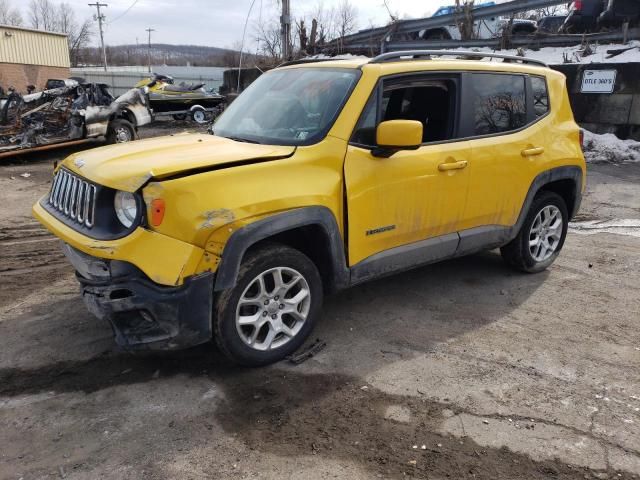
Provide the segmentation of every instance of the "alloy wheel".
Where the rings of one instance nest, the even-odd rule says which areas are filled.
[[[308,283],[304,276],[294,269],[286,267],[277,267],[262,272],[251,281],[245,289],[241,296],[236,309],[236,329],[242,341],[248,346],[256,350],[265,351],[276,349],[291,341],[301,330],[309,314],[311,303],[311,291]]]
[[[554,205],[547,205],[540,210],[536,216],[532,224],[529,235],[529,250],[532,257],[536,262],[542,262],[551,257],[558,248],[562,236],[563,226],[562,214],[559,208]]]

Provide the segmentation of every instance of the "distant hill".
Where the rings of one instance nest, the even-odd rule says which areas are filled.
[[[215,47],[192,45],[176,45],[151,43],[151,64],[164,64],[174,66],[232,66],[237,65],[239,52],[234,50]],[[136,65],[145,65],[148,61],[149,48],[145,43],[136,45],[120,45],[107,47],[107,57],[109,65],[115,66]],[[82,49],[79,55],[79,62],[86,65],[102,65],[102,55],[100,49],[96,47]],[[254,55],[246,55],[247,61]]]

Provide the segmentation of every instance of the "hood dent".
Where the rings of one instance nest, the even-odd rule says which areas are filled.
[[[187,134],[185,135],[169,136],[98,148],[74,154],[67,158],[63,163],[66,168],[91,181],[115,189],[133,192],[153,181],[161,181],[216,170],[292,157],[296,150],[295,146],[283,146],[242,143],[225,138],[202,134]]]

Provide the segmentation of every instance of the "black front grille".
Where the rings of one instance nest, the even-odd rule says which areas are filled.
[[[135,193],[138,210],[138,217],[128,229],[117,218],[114,208],[114,201],[117,190],[106,186],[94,183],[64,168],[60,168],[54,177],[51,189],[48,196],[43,197],[40,203],[47,211],[63,223],[88,237],[100,240],[111,240],[124,237],[144,223],[145,206],[140,194]]]
[[[96,186],[61,168],[55,176],[52,185],[48,200],[48,204],[60,214],[78,224],[90,229],[93,227],[95,218],[96,200]]]

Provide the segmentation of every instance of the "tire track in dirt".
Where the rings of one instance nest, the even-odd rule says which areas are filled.
[[[4,288],[0,291],[0,306],[5,306],[18,301],[27,293],[31,293],[52,282],[71,269],[66,261],[56,238],[36,222],[25,219],[17,219],[7,225],[0,227],[0,280]]]

